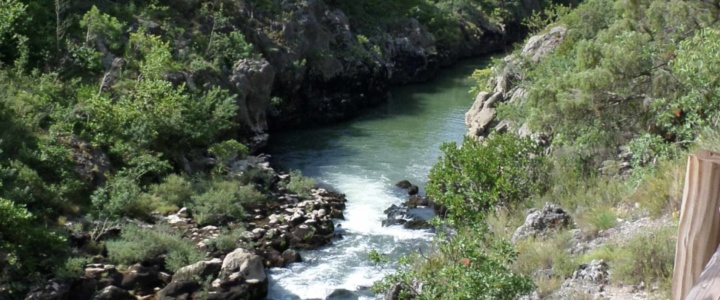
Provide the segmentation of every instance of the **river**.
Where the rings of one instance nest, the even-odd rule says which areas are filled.
[[[401,227],[382,227],[383,211],[393,204],[399,204],[407,199],[407,193],[393,186],[397,182],[406,179],[422,188],[427,180],[428,173],[441,154],[440,145],[447,141],[461,141],[466,130],[463,117],[475,98],[468,91],[474,83],[469,77],[474,70],[487,64],[487,59],[462,61],[453,67],[442,71],[437,78],[429,83],[410,85],[393,89],[389,101],[381,106],[366,111],[360,117],[338,125],[315,129],[273,134],[270,149],[274,164],[285,169],[299,169],[304,175],[316,178],[321,184],[346,194],[348,201],[344,220],[335,220],[342,227],[344,238],[327,247],[317,250],[300,252],[305,262],[293,264],[289,268],[270,270],[270,288],[268,299],[280,300],[293,299],[324,299],[337,288],[353,291],[362,299],[376,299],[366,288],[392,270],[375,266],[370,263],[367,253],[373,249],[394,258],[415,251],[426,250],[432,237],[431,232],[406,230]]]

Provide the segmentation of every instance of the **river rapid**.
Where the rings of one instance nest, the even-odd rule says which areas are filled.
[[[439,147],[443,142],[452,141],[461,142],[465,132],[464,115],[475,98],[468,92],[474,83],[469,77],[475,69],[485,67],[488,59],[463,61],[441,72],[437,78],[429,83],[410,85],[393,89],[389,101],[381,106],[368,110],[359,117],[348,122],[323,128],[274,134],[270,146],[273,163],[281,168],[301,170],[304,175],[316,178],[320,184],[346,194],[348,200],[344,220],[335,220],[336,225],[340,224],[344,238],[336,241],[332,245],[316,250],[301,252],[304,262],[293,264],[288,268],[270,270],[270,291],[267,299],[283,300],[292,299],[324,299],[336,289],[346,289],[354,293],[345,299],[377,299],[367,288],[393,270],[372,265],[368,258],[368,252],[374,249],[393,258],[415,251],[427,251],[432,236],[431,232],[407,230],[399,226],[383,227],[381,223],[385,216],[383,211],[393,204],[399,205],[407,199],[406,192],[395,187],[396,182],[406,179],[422,188],[426,184],[428,172],[441,154]]]

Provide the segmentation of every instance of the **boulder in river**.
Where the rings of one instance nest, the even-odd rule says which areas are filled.
[[[411,187],[413,185],[407,180],[402,180],[397,183],[396,182],[396,187],[398,187],[402,189],[407,189]]]
[[[332,293],[325,298],[325,300],[355,300],[359,299],[359,296],[355,293],[349,290],[345,289],[335,289]]]
[[[418,194],[419,192],[419,187],[417,185],[413,185],[409,188],[408,189],[408,194],[412,196]]]

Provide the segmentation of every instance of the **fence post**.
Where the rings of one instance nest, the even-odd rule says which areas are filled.
[[[719,211],[720,205],[720,154],[707,151],[698,151],[698,153],[689,155],[684,187],[677,242],[673,277],[672,300],[683,300],[690,291],[698,282],[699,277],[720,243],[720,215]]]

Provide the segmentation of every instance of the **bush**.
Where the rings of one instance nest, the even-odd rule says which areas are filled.
[[[259,189],[266,191],[271,188],[275,181],[275,177],[273,173],[262,169],[254,168],[248,168],[240,175],[238,179],[242,184],[247,185],[253,185]]]
[[[478,226],[474,228],[463,227],[458,229],[457,234],[451,237],[440,235],[436,237],[434,245],[438,248],[426,257],[422,257],[416,254],[410,257],[401,260],[401,267],[398,273],[387,277],[374,285],[373,289],[377,291],[387,290],[391,285],[399,282],[404,285],[406,294],[400,299],[411,299],[416,297],[408,297],[411,292],[407,287],[413,286],[415,281],[423,284],[422,292],[416,299],[516,299],[531,292],[533,288],[532,282],[529,277],[513,272],[510,267],[517,256],[510,243],[502,240],[494,239],[484,226]]]
[[[176,174],[171,174],[164,179],[162,183],[153,185],[148,189],[150,190],[145,196],[144,194],[145,201],[151,202],[154,209],[162,213],[168,213],[189,205],[195,192],[191,183],[191,182],[184,177]]]
[[[553,269],[553,276],[561,280],[572,274],[576,267],[575,260],[567,251],[572,245],[572,234],[568,231],[564,231],[546,239],[530,239],[519,242],[517,245],[518,256],[514,264],[514,269],[522,274],[531,275],[536,271]]]
[[[299,195],[302,197],[309,197],[311,194],[311,190],[317,186],[317,182],[315,179],[308,177],[304,177],[300,170],[294,170],[290,172],[290,180],[287,184],[286,188],[291,192]]]
[[[55,268],[53,272],[56,278],[61,279],[76,279],[82,277],[84,274],[85,267],[90,261],[90,259],[85,257],[72,257],[74,258],[69,258],[61,265]]]
[[[217,251],[223,253],[228,253],[238,248],[239,246],[239,240],[240,234],[246,229],[242,228],[235,228],[233,229],[223,229],[219,236],[215,238],[210,240],[209,244],[207,245],[210,251]]]
[[[192,242],[185,242],[181,243],[178,243],[176,247],[170,250],[167,254],[165,258],[165,266],[169,271],[174,272],[185,266],[192,264],[205,259],[205,256],[203,252],[198,250]]]
[[[44,226],[38,224],[38,220],[29,212],[25,208],[0,197],[0,282],[6,282],[23,281],[36,276],[38,272],[51,270],[55,265],[66,254],[64,238]]]
[[[548,168],[541,154],[541,148],[528,138],[520,138],[511,134],[494,134],[482,142],[466,137],[460,149],[455,143],[444,143],[441,148],[444,153],[440,160],[430,171],[427,194],[448,208],[451,218],[463,222],[480,220],[485,210],[494,206],[520,202],[544,189],[544,183],[541,178]]]
[[[620,241],[603,247],[589,254],[585,258],[586,262],[598,258],[608,261],[613,272],[611,278],[615,283],[636,284],[643,282],[647,284],[658,284],[660,288],[660,294],[669,290],[673,274],[677,228],[672,226],[651,229],[647,232],[638,233],[624,242]]]
[[[203,193],[193,197],[193,202],[192,211],[197,222],[204,225],[209,224],[216,224],[226,222],[232,220],[240,220],[245,216],[244,212],[243,205],[249,205],[261,202],[265,199],[265,196],[258,192],[253,186],[245,185],[241,185],[233,181],[221,181],[217,182],[213,182],[211,187]]]
[[[182,238],[180,234],[172,229],[164,225],[159,225],[152,228],[144,228],[134,225],[126,225],[123,229],[119,239],[107,241],[106,245],[109,259],[117,264],[129,265],[154,259],[166,253],[166,269],[174,271],[181,267],[198,261],[204,259],[204,254],[200,251],[196,249],[193,242]]]

